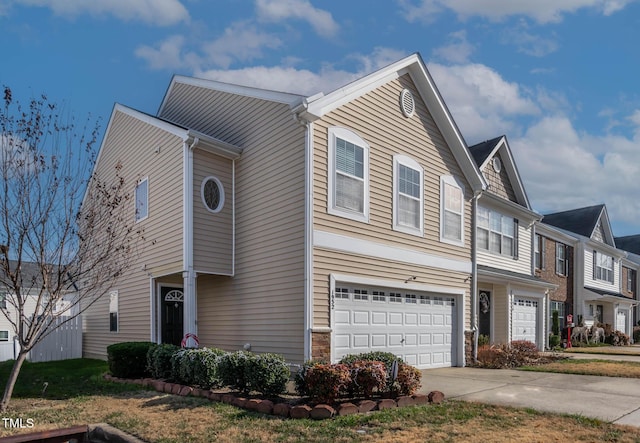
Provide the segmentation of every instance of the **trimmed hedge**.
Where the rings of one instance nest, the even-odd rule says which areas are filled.
[[[147,368],[153,378],[167,380],[171,379],[172,375],[171,356],[180,349],[178,346],[171,344],[157,344],[149,348],[147,355]]]
[[[133,379],[147,377],[151,374],[147,370],[147,355],[150,348],[155,345],[150,342],[124,342],[111,345],[107,347],[108,361],[109,369],[112,375],[116,377]]]
[[[287,383],[290,377],[290,370],[283,356],[271,353],[265,353],[263,354],[255,354],[246,360],[246,366],[244,367],[245,379],[249,389],[268,396],[275,396],[285,392]]]
[[[210,389],[214,387],[219,387],[222,383],[218,375],[218,360],[226,353],[219,349],[204,348],[190,349],[180,349],[175,351],[171,359],[172,365],[172,378],[179,383],[191,386],[197,386],[206,389]]]

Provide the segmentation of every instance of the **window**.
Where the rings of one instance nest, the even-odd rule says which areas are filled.
[[[0,293],[0,309],[7,309],[7,305],[6,294],[4,293]]]
[[[477,228],[477,235],[478,247],[494,254],[498,254],[510,256],[518,258],[517,249],[517,232],[518,220],[511,217],[505,216],[495,211],[480,206],[478,207]]]
[[[556,311],[558,312],[559,322],[559,327],[561,332],[565,326],[565,303],[556,301],[550,301],[550,308],[549,325],[553,326],[553,312]]]
[[[9,341],[9,331],[5,330],[0,330],[0,342],[5,342]]]
[[[544,237],[536,233],[534,241],[534,254],[535,268],[538,269],[543,270],[545,261],[544,241]]]
[[[568,265],[567,248],[564,244],[557,242],[556,245],[556,274],[563,276],[568,275]]]
[[[635,271],[631,269],[627,269],[627,291],[631,292],[635,292]]]
[[[451,176],[442,176],[441,181],[441,241],[462,245],[464,239],[463,233],[464,219],[464,202],[462,186]]]
[[[368,157],[369,147],[367,143],[353,132],[343,128],[329,128],[329,167],[328,212],[334,214],[360,221],[368,222],[369,205],[368,190],[369,186]]]
[[[395,230],[417,235],[423,235],[424,206],[423,191],[423,169],[417,162],[410,158],[402,155],[396,155],[393,160],[394,178],[394,198],[393,202],[394,222],[393,226]]]
[[[203,203],[209,212],[216,213],[221,211],[223,207],[225,198],[224,189],[221,182],[216,177],[210,176],[203,179],[201,187],[201,196]]]
[[[594,279],[599,280],[605,281],[610,283],[614,283],[614,262],[613,257],[594,251]]]
[[[145,178],[138,183],[135,189],[135,221],[137,222],[147,218],[148,214],[148,178]]]
[[[118,291],[111,291],[109,299],[109,306],[110,332],[118,332]]]

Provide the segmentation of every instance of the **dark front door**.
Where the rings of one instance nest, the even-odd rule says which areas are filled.
[[[183,307],[184,297],[182,288],[165,287],[161,287],[160,295],[161,307],[161,331],[162,343],[180,345],[183,337]]]
[[[491,331],[491,293],[488,291],[479,291],[479,311],[478,315],[479,323],[479,334],[486,336],[487,339],[490,339]]]

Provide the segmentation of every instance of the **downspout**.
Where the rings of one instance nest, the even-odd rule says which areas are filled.
[[[312,359],[313,298],[313,130],[314,126],[312,122],[305,122],[305,215],[304,234],[305,238],[304,259],[304,355],[306,361]]]
[[[183,214],[183,276],[184,292],[183,313],[184,335],[189,334],[193,334],[197,335],[197,302],[195,282],[196,277],[193,265],[193,151],[195,147],[199,142],[199,137],[194,137],[190,145],[186,139],[184,145],[183,180],[183,202],[184,207]],[[188,347],[193,346],[197,343],[190,338],[185,345]]]
[[[235,169],[236,163],[235,158],[232,161],[232,255],[231,272],[231,276],[234,277],[235,275],[235,268],[236,246],[236,218],[235,197],[236,175]]]
[[[472,352],[473,362],[477,363],[478,333],[478,318],[477,314],[478,302],[477,263],[477,243],[476,234],[477,216],[478,200],[481,195],[481,192],[475,192],[472,201],[472,231],[471,240],[472,260],[471,305],[471,329],[473,333],[473,342]]]

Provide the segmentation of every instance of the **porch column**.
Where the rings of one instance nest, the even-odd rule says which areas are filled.
[[[185,337],[189,334],[197,335],[197,326],[196,285],[196,273],[192,270],[183,271],[183,292],[184,296],[183,309],[183,329]],[[188,338],[186,341],[186,347],[195,347],[197,344],[193,338]]]

